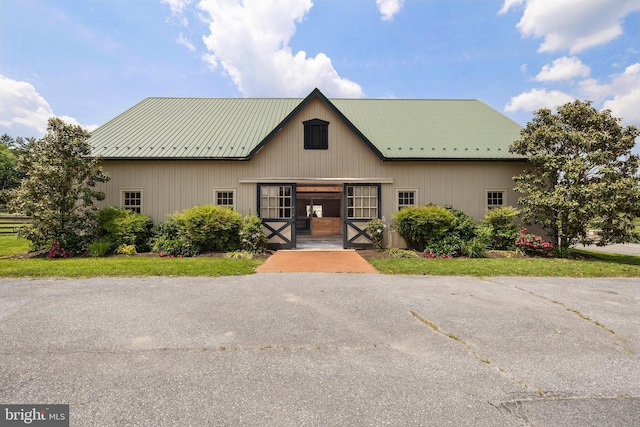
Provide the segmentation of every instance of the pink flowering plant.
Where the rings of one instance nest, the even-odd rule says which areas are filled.
[[[71,256],[71,254],[64,248],[59,240],[54,240],[52,243],[51,247],[47,252],[47,257],[50,258],[67,258]]]
[[[422,255],[423,258],[434,259],[452,259],[452,256],[449,255],[445,253],[437,254],[432,251],[426,252],[425,250]]]
[[[519,232],[515,234],[515,247],[518,252],[528,255],[545,255],[549,253],[553,247],[551,243],[546,241],[540,236],[530,233],[526,228],[522,228]]]

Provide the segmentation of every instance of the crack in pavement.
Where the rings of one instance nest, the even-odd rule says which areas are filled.
[[[522,292],[528,293],[533,296],[552,303],[561,307],[565,310],[574,314],[580,318],[588,322],[613,335],[616,338],[615,345],[621,347],[623,351],[629,354],[633,354],[632,349],[624,345],[629,340],[619,335],[616,331],[615,331],[602,323],[589,317],[578,310],[567,305],[562,302],[528,290],[515,285],[505,284],[485,277],[478,279],[486,283],[503,286],[512,287]]]
[[[472,356],[479,361],[494,368],[499,374],[507,378],[527,390],[531,390],[531,387],[524,381],[517,378],[508,372],[504,368],[496,366],[488,359],[481,356],[473,349],[471,345],[456,335],[442,330],[438,325],[424,317],[415,311],[408,309],[409,313],[415,318],[430,328],[435,332],[463,345]],[[534,391],[543,398],[547,396],[539,388]]]
[[[580,318],[615,336],[615,345],[621,347],[623,351],[629,354],[633,354],[632,350],[623,344],[629,341],[616,332],[602,323],[589,317],[578,310],[571,307],[561,302],[525,289],[514,284],[514,288],[546,301],[557,305],[561,307],[565,310],[574,314]]]
[[[207,351],[218,352],[253,351],[275,350],[288,351],[308,351],[312,350],[316,351],[325,350],[337,351],[344,350],[364,350],[380,348],[391,348],[391,345],[387,343],[364,343],[360,345],[352,345],[310,344],[302,344],[274,345],[268,344],[257,346],[220,346],[214,347],[210,346],[182,347],[159,347],[155,348],[123,350],[119,351],[107,350],[49,351],[28,351],[0,352],[0,355],[7,356],[53,355],[95,354],[110,354],[114,355],[162,352],[203,352]]]

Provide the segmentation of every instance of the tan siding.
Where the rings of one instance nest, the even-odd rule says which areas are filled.
[[[514,205],[518,197],[513,190],[512,176],[520,172],[525,163],[518,162],[472,162],[466,161],[444,162],[383,162],[330,110],[317,98],[311,102],[249,161],[209,161],[203,160],[185,161],[179,160],[157,161],[105,161],[104,167],[113,176],[110,182],[101,186],[107,197],[103,205],[120,205],[120,188],[144,188],[143,211],[157,223],[166,219],[166,215],[198,204],[213,203],[213,189],[236,189],[236,207],[241,214],[256,213],[256,182],[239,183],[239,180],[255,180],[281,177],[285,182],[301,178],[350,178],[393,179],[393,184],[382,184],[382,215],[389,219],[396,209],[396,188],[417,189],[417,204],[435,203],[442,205],[451,205],[477,218],[485,216],[486,189],[507,189],[507,203]],[[318,118],[329,122],[329,148],[325,150],[303,150],[303,121]]]

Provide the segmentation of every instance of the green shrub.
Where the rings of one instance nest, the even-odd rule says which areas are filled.
[[[120,209],[113,207],[107,207],[97,212],[96,217],[98,224],[98,238],[106,238],[113,242],[113,247],[119,247],[122,245],[133,245],[137,251],[145,251],[149,249],[148,242],[150,237],[153,224],[147,215],[136,213],[130,210]]]
[[[461,210],[455,209],[451,209],[454,218],[448,231],[455,234],[464,242],[467,242],[476,237],[481,226],[474,218],[468,215]]]
[[[162,257],[167,256],[171,256],[192,257],[197,255],[202,251],[191,241],[183,236],[175,239],[168,239],[164,237],[161,237],[154,240],[154,243],[152,248],[152,252],[157,253]]]
[[[93,242],[89,244],[88,248],[89,254],[93,257],[102,257],[108,254],[112,249],[114,245],[110,240],[106,238],[102,238]]]
[[[428,246],[424,250],[425,253],[431,253],[436,256],[440,256],[445,255],[449,257],[457,257],[462,255],[465,242],[453,231],[447,231],[432,241],[428,243]]]
[[[401,210],[395,214],[393,218],[397,223],[397,229],[399,233],[405,240],[409,248],[417,250],[421,252],[442,233],[449,229],[454,220],[454,214],[449,210],[443,207],[434,205],[428,205],[421,207],[408,207]]]
[[[463,248],[463,253],[467,255],[470,258],[485,258],[487,250],[487,246],[486,241],[480,237],[476,237],[464,243]]]
[[[253,259],[253,257],[254,253],[249,251],[243,250],[239,250],[241,251],[236,251],[225,253],[224,257],[226,258],[235,259]]]
[[[240,246],[242,250],[252,253],[258,254],[266,252],[268,240],[265,236],[260,218],[250,213],[243,219],[240,231]]]
[[[368,233],[371,238],[374,248],[378,250],[382,249],[383,245],[384,237],[384,230],[386,226],[384,219],[374,218],[367,224],[366,229]]]
[[[240,245],[239,233],[242,220],[242,216],[235,211],[229,208],[210,205],[201,205],[186,209],[170,216],[170,220],[175,222],[181,235],[187,238],[202,251],[217,251],[224,252],[237,250]]]
[[[494,249],[503,250],[513,250],[515,246],[515,237],[519,228],[517,222],[519,211],[512,207],[500,207],[489,210],[485,216],[484,219],[485,224],[490,227],[493,241],[492,245]]]
[[[389,248],[386,252],[389,257],[394,258],[418,258],[420,257],[418,253],[414,251],[397,248]]]
[[[133,255],[137,254],[136,248],[135,245],[131,245],[123,244],[116,249],[116,253],[119,254],[129,255]]]

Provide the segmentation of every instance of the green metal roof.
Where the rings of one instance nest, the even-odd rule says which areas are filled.
[[[148,98],[93,131],[90,141],[94,154],[109,159],[125,158],[166,159],[249,159],[258,151],[312,99],[317,97],[336,113],[380,157],[387,160],[470,159],[523,159],[508,152],[509,145],[519,137],[521,126],[478,100],[327,99],[317,88],[306,99],[275,98]]]

